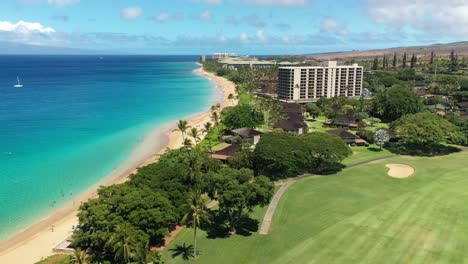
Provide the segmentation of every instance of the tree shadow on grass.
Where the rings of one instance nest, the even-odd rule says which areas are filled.
[[[418,156],[428,157],[441,156],[447,155],[461,151],[461,149],[456,147],[438,144],[423,145],[403,144],[405,145],[391,146],[386,149],[395,154],[401,155]]]
[[[227,224],[227,217],[219,211],[213,211],[213,217],[211,223],[203,225],[201,228],[207,232],[207,238],[211,239],[222,238],[227,238],[231,235],[229,231],[229,228]],[[248,215],[244,214],[238,221],[236,228],[236,234],[243,236],[250,236],[254,233],[258,231],[259,227],[259,221],[255,219],[250,218]]]
[[[376,152],[380,152],[384,149],[380,149],[379,147],[369,147],[367,148],[369,151]]]
[[[183,260],[187,261],[192,258],[194,257],[194,249],[193,245],[187,245],[184,243],[181,245],[177,245],[173,248],[168,250],[172,252],[172,258],[175,258],[180,256]]]
[[[318,168],[314,168],[310,170],[309,169],[310,173],[312,173],[320,175],[330,175],[338,173],[346,167],[344,164],[337,162],[326,162],[323,164]]]

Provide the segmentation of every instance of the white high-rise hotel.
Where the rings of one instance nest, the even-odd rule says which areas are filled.
[[[363,85],[362,81],[363,77],[363,67],[356,64],[349,66],[337,66],[337,61],[328,61],[325,66],[289,67],[280,67],[278,79],[278,99],[282,101],[302,103],[317,101],[321,97],[329,97],[342,96],[357,97],[362,95]]]

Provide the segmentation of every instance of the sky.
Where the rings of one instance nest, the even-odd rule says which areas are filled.
[[[56,50],[67,48],[114,53],[151,54],[209,54],[215,52],[232,52],[246,55],[275,54],[306,54],[337,51],[362,50],[461,41],[468,39],[468,0],[342,0],[338,1],[322,0],[0,0],[0,53],[8,48],[8,52],[19,53],[32,45],[40,52],[40,47]]]

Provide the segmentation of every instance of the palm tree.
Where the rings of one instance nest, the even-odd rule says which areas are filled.
[[[207,209],[206,205],[206,201],[199,190],[191,192],[189,197],[188,202],[190,206],[190,211],[183,217],[182,222],[187,223],[191,223],[194,231],[193,253],[195,259],[197,255],[197,247],[196,243],[197,237],[197,230],[202,222],[210,223],[208,207]]]
[[[185,138],[183,142],[183,147],[185,148],[189,148],[193,146],[191,145],[193,145],[191,140],[189,138]]]
[[[219,116],[217,112],[213,112],[211,116],[211,120],[213,121],[215,126],[218,126],[219,122]]]
[[[160,263],[160,256],[158,252],[154,252],[150,250],[148,244],[146,246],[138,248],[135,255],[135,262],[133,263],[142,264],[155,264]]]
[[[229,94],[227,98],[229,98],[227,99],[231,101],[231,106],[233,103],[233,99],[235,98],[233,94],[231,94],[233,93]]]
[[[187,121],[185,120],[179,120],[177,124],[177,129],[173,130],[175,131],[179,131],[181,132],[183,141],[185,140],[185,135],[188,128],[190,128],[190,126],[189,126]]]
[[[208,122],[204,124],[204,127],[203,131],[204,133],[208,133],[210,132],[212,128],[212,123],[210,122]]]
[[[195,127],[194,127],[189,131],[189,135],[194,139],[196,145],[200,140],[200,134],[199,130]]]
[[[124,263],[130,263],[130,258],[133,253],[132,248],[135,244],[135,240],[132,233],[132,227],[129,223],[125,223],[117,226],[114,233],[110,238],[107,243],[107,244],[113,251],[115,255],[114,256],[115,260],[119,263],[123,262]]]
[[[91,262],[90,257],[87,253],[87,252],[82,250],[79,248],[77,248],[74,253],[70,260],[70,264],[90,264]]]

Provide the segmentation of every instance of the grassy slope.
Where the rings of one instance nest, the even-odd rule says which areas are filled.
[[[57,255],[53,255],[41,261],[36,263],[37,264],[69,264],[71,259],[70,255],[60,254],[55,254]]]
[[[291,186],[283,197],[277,209],[269,236],[254,234],[249,237],[236,236],[225,239],[207,239],[201,234],[199,241],[202,256],[198,259],[199,263],[389,263],[468,263],[468,211],[466,207],[468,200],[468,168],[464,164],[468,157],[468,152],[443,157],[429,158],[419,158],[407,157],[391,159],[348,169],[334,175],[306,179]],[[416,169],[415,175],[406,179],[395,179],[388,177],[385,163],[396,162],[409,164]],[[191,244],[191,232],[187,229],[170,247],[185,242]],[[171,259],[166,253],[166,263],[182,263],[181,259]],[[261,218],[259,210],[256,217]]]

